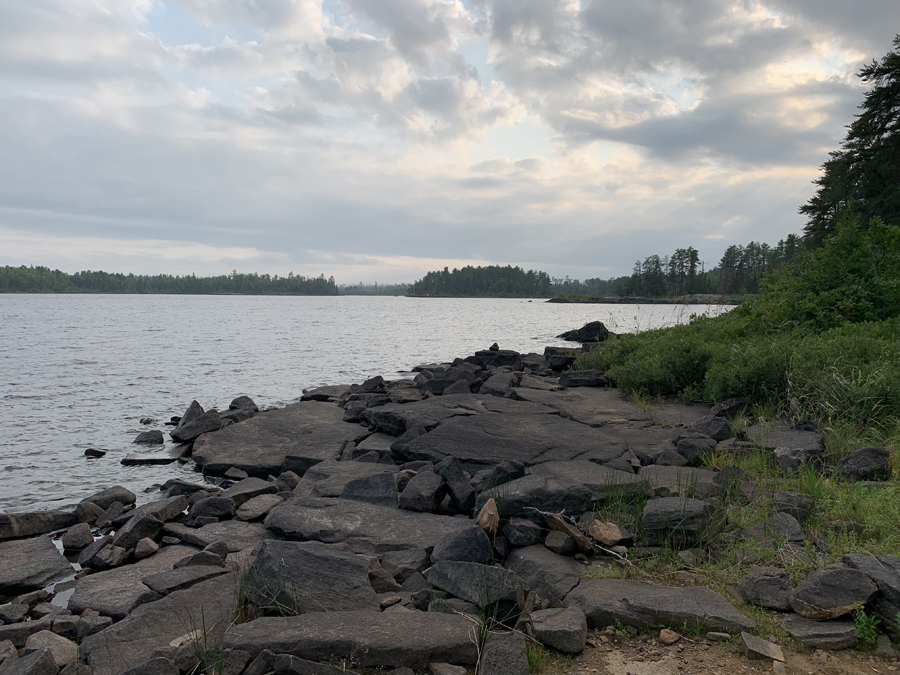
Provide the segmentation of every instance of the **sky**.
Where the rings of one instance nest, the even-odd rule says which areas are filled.
[[[838,147],[865,91],[855,74],[863,63],[883,57],[900,28],[900,2],[891,0],[294,0],[0,0],[0,265],[44,265],[72,272],[85,269],[156,274],[251,272],[334,276],[339,283],[413,281],[433,268],[506,263],[579,279],[628,275],[635,260],[693,245],[711,268],[727,246],[756,240],[772,244],[804,226],[796,209],[812,195],[821,163]]]

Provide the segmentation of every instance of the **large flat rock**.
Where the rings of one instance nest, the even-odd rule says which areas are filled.
[[[465,394],[453,394],[445,396],[434,397],[413,403],[403,404],[391,404],[367,409],[363,415],[366,420],[383,432],[396,436],[402,435],[406,430],[421,426],[427,429],[432,429],[442,421],[452,417],[476,415],[490,412],[511,414],[556,414],[557,411],[541,405],[487,395]]]
[[[538,476],[553,476],[584,485],[590,491],[590,501],[604,501],[610,497],[625,494],[634,494],[644,490],[643,480],[635,474],[602,466],[590,461],[580,460],[571,461],[553,461],[535,465],[531,469],[531,474]]]
[[[533,508],[554,513],[563,512],[569,515],[578,515],[592,508],[591,491],[582,483],[551,475],[546,476],[528,475],[523,478],[504,483],[481,493],[476,500],[475,513],[479,512],[489,498],[493,498],[504,518],[525,517],[535,520],[540,519],[529,509]]]
[[[469,520],[423,513],[417,513],[355,501],[339,499],[304,497],[293,497],[274,509],[266,518],[265,526],[289,539],[320,541],[324,543],[344,543],[355,553],[373,554],[412,548],[420,548],[430,552],[443,537],[471,524]]]
[[[52,580],[74,573],[72,566],[58,550],[51,539],[45,535],[28,539],[8,541],[0,543],[0,595],[13,595],[39,589]]]
[[[430,663],[475,664],[477,660],[477,630],[474,624],[462,616],[433,612],[401,611],[381,613],[362,612],[322,612],[289,617],[262,618],[246,623],[231,626],[225,634],[224,644],[226,648],[246,651],[255,656],[265,649],[314,661],[329,661],[345,659],[364,667],[395,667],[426,668]]]
[[[514,572],[520,579],[527,590],[534,591],[543,599],[547,599],[554,608],[563,606],[565,597],[579,582],[583,569],[581,565],[572,558],[558,555],[541,544],[536,544],[528,547],[514,549],[507,559],[506,567]]]
[[[423,460],[436,462],[448,456],[456,457],[470,473],[510,460],[520,461],[528,466],[545,462],[585,459],[602,463],[621,456],[628,448],[623,442],[611,441],[597,429],[555,415],[506,413],[455,417],[444,421],[429,433],[412,439],[400,453],[407,460]]]
[[[339,497],[347,483],[353,480],[387,472],[396,473],[398,466],[387,465],[368,462],[327,460],[309,468],[293,491],[294,495],[314,497]]]
[[[566,606],[579,608],[586,616],[590,627],[595,628],[611,625],[617,620],[624,624],[643,629],[650,629],[665,626],[680,630],[707,630],[728,632],[733,634],[754,629],[755,623],[740,612],[722,596],[705,587],[670,587],[637,581],[617,579],[585,579],[565,597]]]
[[[563,416],[590,426],[597,427],[612,423],[620,424],[630,422],[653,422],[652,416],[634,404],[623,399],[617,390],[588,387],[552,391],[527,387],[515,388],[519,397],[530,402],[547,406],[559,411]]]
[[[223,540],[227,544],[229,553],[235,553],[259,548],[266,540],[274,538],[272,533],[265,528],[262,523],[251,523],[235,520],[230,520],[206,525],[184,535],[182,542],[202,548]]]
[[[362,440],[369,433],[358,425],[342,422],[343,410],[332,403],[307,401],[257,415],[251,419],[215,432],[202,435],[194,444],[193,457],[207,475],[223,475],[230,467],[236,467],[253,476],[264,478],[290,469],[301,476],[311,466],[327,459],[338,459],[346,442]]]
[[[100,632],[84,639],[80,646],[80,654],[92,668],[94,675],[119,675],[148,662],[154,651],[168,646],[172,641],[196,631],[202,631],[204,636],[196,648],[203,649],[204,645],[213,646],[220,644],[226,628],[232,621],[238,582],[234,574],[227,574],[205,581],[185,590],[174,592],[160,600],[140,606],[123,620]],[[188,654],[194,653],[195,647],[191,644],[184,647]]]
[[[163,547],[159,552],[150,557],[135,563],[121,567],[88,575],[78,580],[72,596],[69,601],[69,609],[79,614],[86,609],[94,609],[102,615],[118,620],[123,618],[139,605],[158,599],[159,595],[141,582],[142,578],[171,570],[174,563],[196,552],[193,548],[182,546]]]
[[[30,537],[48,533],[75,525],[77,519],[74,506],[61,509],[9,514],[0,514],[0,541]]]

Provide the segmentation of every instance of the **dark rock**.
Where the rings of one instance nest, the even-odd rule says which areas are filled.
[[[274,665],[276,656],[271,650],[263,649],[250,663],[241,675],[265,675],[274,671]]]
[[[857,607],[867,604],[878,591],[878,587],[861,571],[842,565],[833,565],[823,569],[814,571],[798,584],[791,596],[790,603],[796,613],[806,618],[816,620],[834,619],[849,613]]]
[[[277,494],[264,494],[250,499],[244,502],[234,516],[239,520],[250,522],[260,520],[266,516],[271,510],[283,502],[285,499]]]
[[[578,654],[584,650],[587,636],[587,624],[585,615],[577,608],[553,608],[531,612],[532,627],[535,639],[545,645],[563,653]]]
[[[488,368],[503,367],[507,366],[512,367],[516,366],[521,357],[519,353],[512,350],[501,350],[484,350],[476,351],[473,356],[467,357],[466,361],[473,363],[483,368]]]
[[[15,656],[11,656],[5,660],[0,668],[0,675],[57,675],[59,669],[50,650],[46,649],[40,649],[20,658]]]
[[[891,452],[884,448],[863,448],[843,458],[835,468],[835,473],[850,482],[863,481],[886,481],[891,479],[890,458]]]
[[[879,593],[872,602],[871,608],[875,615],[881,619],[884,630],[894,639],[900,638],[900,557],[890,555],[874,556],[855,554],[850,554],[842,557],[841,562],[849,567],[863,572],[879,588]]]
[[[511,518],[503,527],[503,533],[512,546],[517,547],[526,547],[539,543],[541,536],[541,528],[531,520],[520,518]]]
[[[442,394],[446,395],[465,394],[471,393],[470,383],[463,379],[459,379],[443,388]]]
[[[422,512],[434,512],[445,496],[446,488],[443,478],[433,472],[424,471],[419,473],[410,480],[399,497],[399,507],[404,510]]]
[[[352,671],[332,665],[310,661],[294,656],[287,654],[278,654],[274,663],[274,669],[275,675],[357,675]]]
[[[795,615],[790,615],[784,620],[783,627],[792,637],[808,647],[826,650],[838,650],[845,649],[855,646],[858,640],[852,621],[814,621]]]
[[[544,543],[547,548],[556,553],[563,556],[573,556],[579,551],[579,547],[571,536],[563,532],[554,530],[548,533]]]
[[[76,507],[75,513],[77,522],[92,525],[103,515],[104,511],[103,509],[93,503],[84,501],[79,503]]]
[[[84,452],[84,456],[92,459],[103,458],[107,453],[107,451],[93,448],[87,448]]]
[[[158,649],[167,648],[175,639],[180,639],[195,630],[202,629],[205,644],[220,645],[223,633],[233,619],[235,578],[233,574],[225,574],[195,585],[185,590],[174,592],[158,601],[142,605],[130,613],[127,617],[103,631],[85,638],[80,647],[80,654],[93,669],[94,675],[118,675],[127,669],[128,665],[147,663]],[[193,656],[193,646],[189,643],[182,649],[187,651],[187,656]]]
[[[565,597],[580,581],[582,570],[581,566],[573,559],[560,556],[541,545],[512,550],[506,561],[506,567],[515,573],[527,589],[537,592],[540,597],[548,600],[554,608],[561,606]]]
[[[384,553],[381,558],[381,563],[384,569],[401,584],[407,580],[413,574],[422,571],[427,568],[430,562],[429,554],[420,548],[408,548]]]
[[[516,608],[524,599],[521,587],[517,581],[515,573],[506,569],[477,563],[443,560],[435,563],[428,572],[427,579],[430,584],[456,597],[472,603],[479,607],[494,606],[498,608],[498,615],[501,619],[512,615]]]
[[[194,519],[202,516],[218,518],[230,518],[234,516],[235,512],[235,502],[231,499],[227,497],[222,497],[212,496],[207,498],[199,500],[192,505],[189,512],[189,516]]]
[[[787,513],[777,513],[762,523],[748,527],[743,530],[743,537],[747,540],[754,540],[760,542],[774,542],[779,544],[787,542],[803,542],[806,538],[806,534],[802,527],[794,517]]]
[[[216,517],[210,516],[199,516],[191,520],[193,520],[194,527],[201,528],[205,526],[218,523],[220,519]]]
[[[199,438],[194,445],[193,456],[206,475],[222,475],[232,466],[246,471],[252,476],[263,478],[269,475],[277,475],[284,471],[292,471],[301,476],[312,466],[326,459],[338,459],[345,443],[359,441],[369,433],[360,427],[342,422],[343,410],[331,403],[317,402],[303,402],[259,414],[245,422]]]
[[[716,446],[716,441],[711,438],[704,436],[695,436],[691,437],[683,438],[677,441],[676,448],[677,453],[686,459],[689,466],[700,466],[703,462],[704,456],[714,453]],[[720,418],[711,418],[714,419],[722,419]]]
[[[459,512],[466,513],[471,511],[475,504],[476,494],[464,472],[460,463],[453,457],[448,456],[434,465],[434,472],[444,479],[446,489],[451,501],[451,507]]]
[[[145,663],[129,670],[124,673],[124,675],[179,675],[181,671],[171,659],[164,657],[151,658],[151,659]]]
[[[76,631],[76,638],[79,643],[89,636],[98,633],[112,625],[113,621],[112,617],[102,616],[83,616],[79,618]]]
[[[203,434],[208,432],[217,431],[222,428],[222,423],[218,411],[213,409],[203,412],[198,416],[188,418],[187,414],[183,416],[180,422],[170,433],[171,438],[178,443],[185,443],[193,441]],[[192,408],[195,404],[199,407],[196,401],[191,404]]]
[[[546,358],[546,364],[548,369],[555,372],[561,372],[567,370],[572,367],[577,359],[577,357],[573,355],[552,355]]]
[[[155,445],[162,444],[166,441],[165,440],[162,432],[158,430],[152,430],[139,433],[133,441],[133,444]]]
[[[326,460],[310,468],[299,481],[294,489],[294,494],[301,496],[314,497],[340,497],[347,484],[353,480],[383,473],[393,474],[397,468],[368,462]]]
[[[602,502],[614,495],[637,494],[645,490],[641,480],[631,472],[624,472],[599,465],[591,461],[579,460],[570,461],[551,461],[535,465],[531,469],[531,474],[537,476],[554,477],[583,485],[589,492],[589,502]]]
[[[505,460],[490,468],[479,471],[472,479],[471,483],[476,492],[480,492],[525,476],[525,467],[522,462]]]
[[[580,342],[601,342],[606,340],[612,335],[602,322],[597,321],[587,323],[579,329],[567,331],[556,337],[567,341]]]
[[[378,612],[378,600],[369,582],[367,563],[356,555],[334,550],[319,542],[268,541],[263,544],[259,554],[251,566],[244,584],[244,591],[248,598],[259,607],[299,613],[341,611],[367,609]]]
[[[713,507],[706,501],[677,497],[668,497],[648,500],[643,511],[641,526],[646,545],[652,546],[666,544],[678,547],[689,547],[704,541],[709,527]]]
[[[190,566],[213,566],[223,568],[225,567],[225,559],[221,556],[211,551],[202,551],[182,559],[177,562],[173,565],[173,569],[178,569]],[[225,546],[227,556],[227,543]]]
[[[0,642],[5,641],[12,642],[15,647],[22,648],[30,636],[43,630],[50,630],[52,627],[53,618],[49,616],[36,620],[26,621],[5,626],[0,626]]]
[[[773,452],[776,463],[783,472],[788,473],[795,473],[805,466],[821,467],[824,462],[822,449],[777,447]]]
[[[244,504],[248,500],[263,494],[273,494],[278,491],[277,486],[265,480],[254,477],[250,477],[237,482],[222,493],[221,498],[232,500],[235,506],[239,507]]]
[[[669,466],[645,466],[640,470],[639,477],[649,485],[652,494],[661,497],[678,496],[692,498],[707,498],[720,494],[723,487],[716,483],[716,473],[705,469]]]
[[[714,405],[709,414],[719,417],[733,418],[746,408],[747,402],[745,398],[730,398]]]
[[[300,400],[304,402],[307,401],[326,402],[330,400],[341,398],[350,388],[350,385],[342,385],[329,385],[320,387],[304,392]]]
[[[713,439],[718,442],[726,440],[733,436],[728,421],[724,417],[713,414],[708,416],[702,417],[691,425],[690,429]]]
[[[742,631],[741,638],[745,653],[750,659],[765,660],[784,663],[785,659],[781,647],[767,640],[751,635],[746,632]]]
[[[39,589],[51,581],[73,572],[71,565],[59,552],[49,537],[40,536],[29,539],[0,542],[0,594],[10,596]]]
[[[30,607],[22,603],[7,603],[0,606],[0,623],[7,624],[17,623],[25,620],[28,614]]]
[[[476,502],[475,513],[479,512],[489,499],[495,500],[504,517],[512,517],[533,516],[532,508],[555,513],[563,511],[571,515],[578,515],[591,507],[591,491],[583,484],[555,476],[528,475],[523,478],[506,483],[481,493]]]
[[[675,449],[664,446],[661,446],[658,453],[655,454],[652,461],[656,466],[675,467],[686,467],[690,464],[689,460]]]
[[[188,505],[187,499],[183,496],[179,495],[147,503],[138,507],[131,513],[126,513],[121,517],[115,519],[113,525],[124,524],[130,518],[142,515],[149,515],[163,522],[175,519],[182,515]]]
[[[748,603],[785,612],[792,611],[790,600],[794,585],[790,578],[783,570],[767,567],[754,567],[741,583],[739,588],[742,596]]]
[[[492,632],[488,633],[485,639],[479,665],[479,675],[528,675],[529,669],[525,636],[520,632]]]
[[[89,546],[94,541],[90,526],[86,523],[79,523],[68,529],[62,538],[63,548],[68,551],[80,551]]]
[[[276,653],[284,653],[314,661],[349,659],[363,667],[396,667],[402,665],[414,668],[423,668],[436,661],[474,665],[479,654],[470,634],[471,622],[460,616],[440,613],[398,612],[376,613],[362,612],[320,612],[290,617],[264,618],[230,627],[226,633],[224,643],[227,648],[241,649],[255,655],[266,649]]]
[[[367,476],[353,479],[347,482],[340,495],[341,499],[364,502],[397,509],[398,503],[398,495],[395,475],[391,472],[380,472]]]
[[[257,412],[260,410],[253,400],[253,399],[245,395],[234,398],[229,405],[229,410],[234,410],[249,409]]]
[[[433,562],[448,560],[486,564],[491,562],[493,558],[493,553],[490,539],[483,529],[476,525],[470,525],[452,532],[439,541],[430,556]]]
[[[100,540],[95,541],[95,544],[82,551],[79,557],[79,564],[86,568],[90,568],[101,570],[113,568],[121,566],[124,562],[127,554],[127,550],[121,547],[112,545],[111,538],[104,537]]]
[[[103,490],[90,496],[84,500],[95,504],[105,510],[110,508],[115,501],[125,506],[135,504],[136,498],[134,493],[121,486],[115,486]]]
[[[235,467],[231,467],[224,473],[224,477],[230,480],[235,482],[243,480],[249,478],[249,474],[245,471],[241,469]]]
[[[774,499],[775,507],[778,512],[785,513],[792,516],[801,524],[805,522],[814,504],[813,496],[803,493],[779,490],[774,492]]]
[[[0,514],[0,541],[25,538],[48,533],[75,525],[77,521],[76,513],[74,508],[63,509],[25,513],[7,514]]]
[[[228,572],[220,566],[192,565],[147,576],[141,579],[142,583],[155,592],[165,596],[173,592],[189,588],[197,584]]]
[[[604,387],[609,386],[609,381],[604,372],[599,370],[582,370],[580,371],[571,371],[560,374],[559,385],[565,387]]]
[[[640,629],[652,629],[662,625],[678,630],[718,630],[734,633],[755,628],[755,623],[740,612],[722,596],[704,587],[670,587],[630,580],[612,579],[584,579],[566,598],[566,606],[579,608],[586,615],[589,627],[600,628],[614,624],[617,620]]]
[[[813,431],[790,430],[782,431],[766,432],[758,428],[747,429],[747,438],[754,442],[760,447],[769,451],[773,451],[777,448],[789,448],[806,450],[813,454],[822,452],[824,446],[823,439],[820,433]]]
[[[137,514],[120,529],[113,538],[112,545],[120,547],[127,551],[134,548],[138,541],[146,537],[154,540],[163,528],[164,522],[146,513]]]
[[[230,553],[258,548],[265,540],[275,538],[261,523],[250,523],[234,520],[206,525],[182,536],[182,542],[201,548],[205,548],[218,542],[226,542]]]

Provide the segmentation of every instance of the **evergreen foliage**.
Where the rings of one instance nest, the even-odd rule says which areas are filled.
[[[543,298],[552,296],[551,280],[549,275],[545,272],[530,270],[526,272],[521,267],[505,266],[491,266],[479,267],[467,266],[460,269],[449,270],[446,266],[442,271],[430,272],[410,286],[408,294],[412,296],[453,297],[522,297]]]
[[[45,267],[0,267],[0,292],[13,293],[103,293],[144,294],[192,294],[199,295],[222,294],[281,295],[340,295],[334,278],[297,276],[292,273],[285,277],[254,274],[242,274],[234,271],[229,275],[210,277],[159,275],[141,275],[85,271],[70,274]]]
[[[385,284],[380,284],[376,282],[370,283],[360,283],[356,284],[340,284],[339,289],[342,295],[360,295],[389,296],[406,295],[410,287],[409,283]]]

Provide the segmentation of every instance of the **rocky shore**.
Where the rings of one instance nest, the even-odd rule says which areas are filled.
[[[526,675],[535,649],[578,655],[596,631],[649,631],[664,645],[687,635],[703,641],[737,640],[749,655],[779,664],[785,660],[780,645],[753,634],[758,623],[738,607],[753,606],[785,614],[784,627],[799,643],[824,650],[851,648],[858,639],[850,613],[866,606],[890,637],[900,638],[900,557],[847,555],[840,564],[811,570],[798,584],[780,568],[753,566],[752,547],[765,547],[786,557],[814,556],[817,544],[802,526],[813,502],[801,492],[774,492],[774,510],[740,531],[721,527],[723,509],[758,498],[760,489],[733,465],[715,471],[699,468],[701,457],[765,448],[783,472],[823,462],[822,437],[810,424],[778,429],[751,427],[735,438],[729,420],[743,409],[741,400],[713,406],[657,405],[642,408],[621,398],[601,371],[568,371],[580,349],[549,348],[542,354],[521,354],[493,347],[452,363],[420,365],[411,379],[328,386],[306,392],[298,404],[262,412],[245,396],[221,413],[194,402],[169,431],[178,451],[145,450],[131,458],[135,464],[189,456],[199,470],[196,480],[170,480],[150,502],[137,506],[135,494],[114,485],[65,510],[0,515],[0,673],[104,675],[190,673],[335,675],[370,668],[408,675],[414,670],[441,675]],[[725,594],[706,588],[698,577],[667,585],[622,575],[634,559],[674,550],[688,569],[692,559],[746,541],[745,581]],[[889,478],[887,451],[869,447],[829,470],[848,480],[878,483]],[[635,530],[613,516],[623,505],[640,506]],[[163,438],[157,430],[134,440],[151,448]]]

